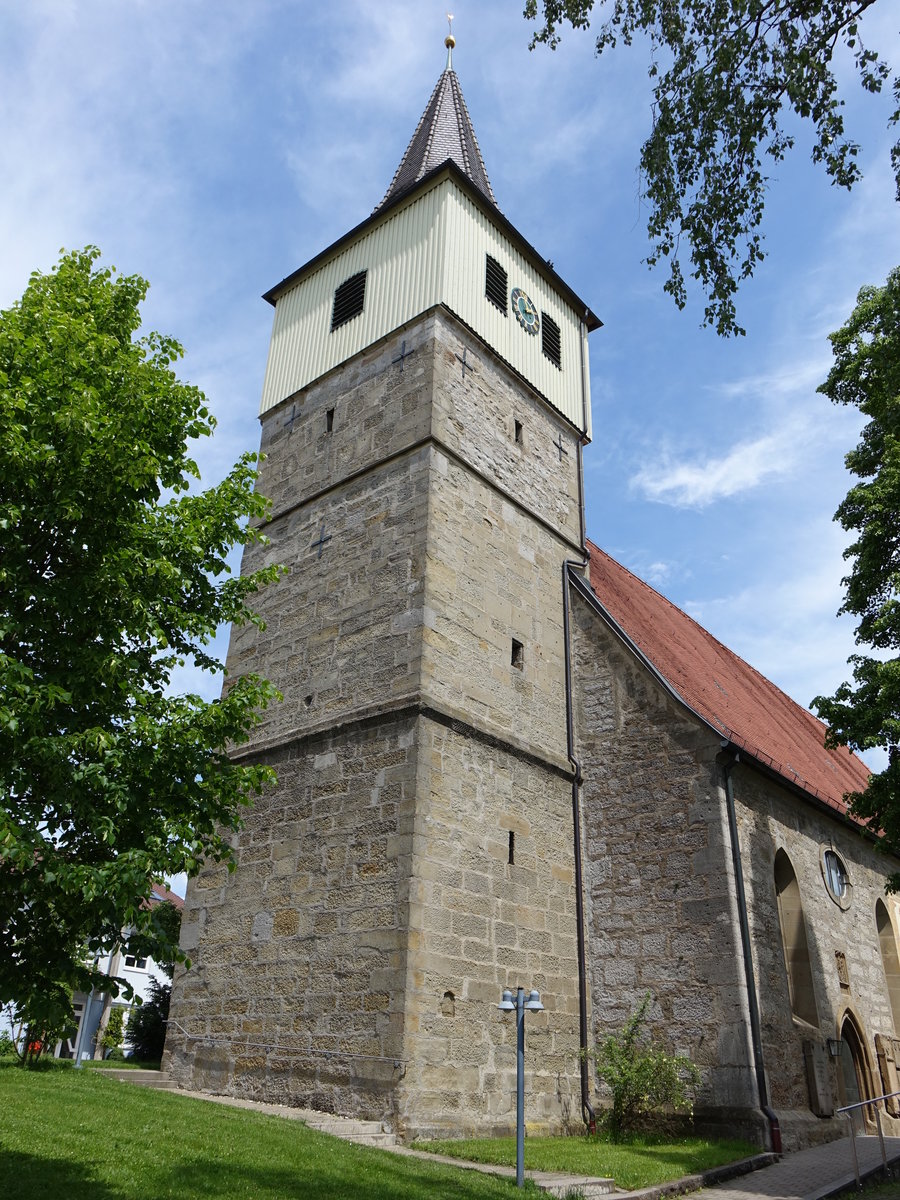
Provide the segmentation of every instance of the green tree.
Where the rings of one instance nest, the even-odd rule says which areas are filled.
[[[162,984],[152,978],[148,984],[149,997],[132,1009],[129,1018],[127,1030],[127,1037],[134,1059],[145,1062],[156,1062],[161,1060],[164,1048],[171,995],[171,985]]]
[[[642,195],[648,206],[649,266],[668,262],[669,274],[664,288],[682,308],[688,293],[679,251],[683,242],[690,246],[690,273],[706,295],[705,322],[724,335],[743,332],[736,319],[735,296],[740,281],[752,275],[764,252],[760,233],[771,164],[782,160],[795,143],[793,114],[812,123],[815,138],[812,155],[833,183],[849,189],[860,177],[856,144],[845,134],[838,80],[831,64],[841,43],[852,53],[863,89],[878,93],[890,77],[890,66],[862,41],[860,19],[876,0],[602,0],[597,6],[603,17],[596,40],[597,55],[646,36],[653,98],[652,128],[640,151]],[[525,0],[525,18],[542,20],[530,43],[557,46],[562,22],[586,30],[596,4],[589,0]],[[900,123],[900,75],[892,80],[897,106],[889,121]],[[891,152],[900,200],[900,141]]]
[[[845,578],[846,598],[840,611],[858,618],[856,642],[870,646],[874,653],[852,655],[853,683],[843,682],[832,697],[816,697],[812,705],[829,726],[828,743],[860,750],[882,748],[888,751],[888,767],[873,775],[866,791],[851,797],[853,813],[883,832],[885,848],[900,851],[900,585],[900,267],[891,272],[884,287],[863,287],[847,324],[830,336],[835,364],[820,390],[835,403],[856,406],[867,419],[859,444],[846,457],[846,466],[858,479],[834,516],[856,538],[843,555],[853,565]],[[900,872],[891,878],[891,887],[900,889]]]
[[[221,623],[255,620],[247,600],[278,573],[274,567],[242,579],[231,575],[226,558],[233,546],[260,538],[255,525],[268,506],[254,491],[254,457],[247,454],[215,488],[191,491],[199,472],[189,453],[190,440],[211,434],[214,424],[201,391],[178,380],[171,366],[183,353],[177,341],[156,333],[138,334],[146,281],[98,266],[99,250],[65,254],[51,273],[34,273],[21,300],[0,315],[0,903],[0,1005],[9,1001],[36,1031],[52,1029],[70,1012],[72,990],[118,990],[96,967],[100,953],[124,937],[127,950],[165,962],[178,958],[171,920],[148,900],[152,879],[195,870],[203,857],[231,861],[230,837],[244,807],[271,777],[267,768],[231,762],[226,747],[243,742],[274,690],[254,675],[234,679],[217,702],[167,693],[174,669],[186,663],[221,671],[208,645]]]

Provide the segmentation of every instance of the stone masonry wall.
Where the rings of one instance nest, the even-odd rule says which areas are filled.
[[[502,492],[568,540],[574,552],[580,545],[580,521],[578,487],[577,433],[568,422],[519,379],[503,361],[490,353],[473,333],[443,309],[437,309],[428,326],[433,338],[433,385],[434,402],[432,432],[437,442],[454,453]],[[580,389],[580,371],[569,368],[571,387]],[[462,370],[462,357],[466,357],[467,369]]]
[[[895,932],[899,928],[897,899],[884,893],[885,875],[895,867],[848,824],[796,796],[745,766],[734,771],[734,788],[757,973],[759,981],[763,1044],[774,1107],[779,1110],[808,1111],[809,1102],[802,1043],[839,1037],[843,1017],[849,1010],[858,1022],[867,1048],[872,1085],[881,1093],[874,1041],[876,1033],[891,1038],[900,1033],[894,1026],[876,924],[875,907],[879,898],[888,908]],[[775,855],[780,848],[787,853],[798,882],[803,909],[818,1017],[818,1027],[793,1016],[779,922],[774,875]],[[823,873],[823,850],[835,849],[848,867],[852,884],[846,909],[834,901],[826,888]],[[835,1062],[828,1062],[834,1106],[842,1104]],[[844,956],[846,982],[842,984],[836,955]]]
[[[211,863],[189,886],[182,927],[182,946],[195,961],[190,970],[176,972],[172,1012],[178,1023],[167,1039],[168,1067],[178,1085],[380,1119],[393,1116],[393,1091],[402,1058],[411,835],[416,779],[415,720],[408,717],[371,728],[352,729],[292,745],[269,759],[278,772],[278,787],[256,803],[237,839],[238,868],[233,874]]]
[[[549,407],[521,387],[514,394],[506,368],[479,348],[475,338],[447,318],[436,323],[435,429],[451,435],[465,459],[482,463],[487,479],[447,453],[450,438],[435,445],[431,459],[422,662],[422,695],[445,711],[523,746],[568,770],[566,746],[561,565],[575,551],[566,539],[579,540],[575,436]],[[460,342],[478,372],[463,379],[458,358]],[[515,443],[514,420],[522,424],[524,445]],[[512,662],[513,638],[522,646],[519,664]],[[557,448],[565,433],[569,440],[565,457]]]
[[[743,979],[726,815],[714,763],[720,742],[674,701],[584,601],[576,597],[573,610],[577,745],[585,779],[582,793],[591,998],[595,1038],[619,1031],[646,993],[650,991],[649,1029],[673,1053],[686,1054],[701,1068],[704,1082],[697,1109],[711,1119],[726,1119],[749,1136],[760,1136],[755,1079],[751,1069],[746,990]]]
[[[408,1135],[511,1133],[515,1126],[516,1019],[497,1010],[503,988],[538,988],[546,1011],[528,1015],[526,1033],[526,1119],[530,1128],[545,1130],[580,1125],[577,972],[570,783],[558,773],[430,719],[421,722],[416,816],[411,848],[414,865],[410,896],[409,978],[406,1001],[405,1076],[402,1083],[401,1126]]]

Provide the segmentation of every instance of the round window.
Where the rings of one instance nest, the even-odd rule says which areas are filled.
[[[848,908],[850,900],[851,884],[847,868],[843,860],[837,852],[830,848],[823,850],[821,858],[822,872],[827,890],[832,899],[842,908]]]

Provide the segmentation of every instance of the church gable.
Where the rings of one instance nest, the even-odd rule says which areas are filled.
[[[845,749],[825,749],[825,726],[706,630],[593,544],[589,544],[591,589],[606,612],[687,706],[728,740],[777,772],[783,778],[845,815],[844,794],[866,788],[870,772],[862,761]]]

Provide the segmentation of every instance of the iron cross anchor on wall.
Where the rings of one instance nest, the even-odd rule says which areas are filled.
[[[401,347],[400,354],[396,357],[392,359],[392,365],[400,362],[400,371],[403,372],[405,358],[411,356],[414,350],[406,351],[405,348],[405,339],[401,343]]]
[[[325,525],[323,522],[321,529],[320,535],[318,540],[313,542],[311,548],[318,548],[317,559],[321,559],[323,548],[326,543],[332,540],[332,535],[325,535]]]
[[[467,362],[467,348],[464,348],[462,357],[457,353],[455,356],[457,360],[461,363],[462,375],[463,380],[465,380],[466,374],[466,369],[475,374],[475,367]]]

